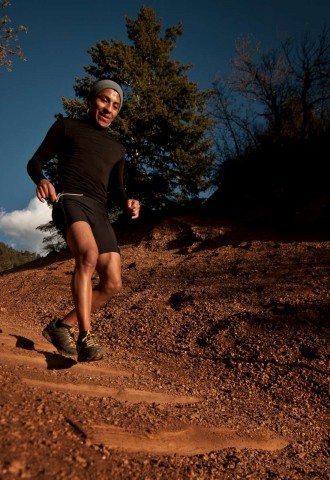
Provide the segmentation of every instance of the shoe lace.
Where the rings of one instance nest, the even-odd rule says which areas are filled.
[[[93,347],[98,346],[98,341],[96,335],[90,331],[87,331],[86,335],[85,336],[82,340],[82,342],[85,342],[86,346],[89,347]]]
[[[73,346],[75,346],[74,334],[75,330],[74,327],[69,328],[71,329],[67,329],[69,343]]]

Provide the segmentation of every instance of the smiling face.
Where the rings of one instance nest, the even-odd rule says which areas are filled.
[[[91,99],[89,107],[89,117],[99,125],[100,127],[105,128],[109,126],[119,113],[120,105],[120,98],[119,93],[112,89],[108,88],[98,93],[96,96]]]

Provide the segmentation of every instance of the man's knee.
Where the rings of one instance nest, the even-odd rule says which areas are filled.
[[[98,289],[109,299],[114,295],[119,292],[122,288],[122,283],[121,279],[116,279],[118,280],[113,280],[105,282],[101,282],[98,286]]]
[[[86,251],[75,255],[76,267],[79,269],[81,269],[94,272],[94,271],[96,267],[98,256],[98,254],[97,250],[88,250]]]

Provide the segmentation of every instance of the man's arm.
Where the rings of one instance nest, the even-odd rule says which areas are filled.
[[[64,126],[62,120],[57,120],[48,131],[45,138],[42,143],[28,163],[27,168],[28,174],[37,186],[36,193],[39,200],[43,202],[48,198],[53,203],[56,199],[56,192],[54,187],[43,174],[43,169],[47,162],[51,159],[58,153],[64,133]]]

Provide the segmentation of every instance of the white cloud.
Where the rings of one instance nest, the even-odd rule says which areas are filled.
[[[46,234],[35,229],[39,226],[49,222],[51,219],[51,208],[45,203],[40,202],[37,198],[35,198],[29,202],[27,208],[10,212],[0,211],[0,227],[1,235],[6,237],[8,243],[14,248],[20,250],[26,250],[42,254],[42,240]]]

